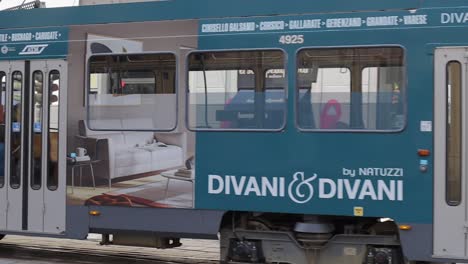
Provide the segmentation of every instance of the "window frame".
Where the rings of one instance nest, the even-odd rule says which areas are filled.
[[[217,49],[197,50],[193,50],[186,54],[185,61],[185,76],[186,80],[185,95],[185,126],[188,131],[193,132],[281,132],[285,130],[288,122],[289,102],[288,91],[289,93],[289,73],[288,66],[289,58],[288,53],[285,49],[281,48],[260,48],[248,49],[242,48],[244,49]],[[195,128],[190,126],[189,113],[189,98],[190,94],[189,83],[189,75],[190,71],[189,68],[190,56],[194,53],[226,52],[244,52],[248,51],[256,52],[261,51],[280,51],[284,57],[283,63],[285,72],[285,76],[284,99],[285,108],[283,114],[283,123],[281,127],[274,129],[262,129],[256,128],[252,129],[226,128],[217,128],[213,129],[203,128]],[[245,88],[240,90],[246,90]]]
[[[363,45],[337,46],[305,46],[297,49],[295,53],[294,78],[295,82],[294,89],[294,123],[297,130],[302,133],[366,133],[389,134],[401,133],[406,130],[408,123],[408,83],[407,73],[408,69],[407,58],[407,49],[402,45],[397,45],[369,45],[361,46]],[[297,71],[298,69],[297,64],[299,53],[305,50],[341,49],[362,49],[365,48],[400,48],[403,54],[402,67],[402,84],[404,84],[405,89],[402,95],[403,112],[404,116],[404,122],[402,128],[391,130],[386,129],[380,130],[372,129],[321,129],[313,128],[315,129],[304,128],[299,125],[299,101],[300,89],[297,87],[299,74],[298,76]],[[353,77],[351,73],[351,82]],[[362,74],[362,70],[358,73]]]
[[[94,131],[112,131],[135,132],[173,132],[178,128],[179,118],[179,82],[178,78],[179,74],[179,62],[180,62],[178,54],[173,51],[159,51],[155,52],[149,52],[127,53],[101,53],[92,55],[87,58],[86,67],[86,72],[85,79],[86,77],[85,98],[85,104],[86,114],[85,123],[89,130]],[[176,102],[175,107],[176,107],[175,118],[174,126],[170,128],[166,129],[123,129],[115,130],[117,129],[97,128],[93,128],[89,126],[90,122],[89,107],[90,109],[89,101],[91,80],[90,79],[91,59],[95,57],[106,56],[122,56],[145,55],[160,55],[158,54],[167,55],[173,55],[175,63],[175,69],[174,94],[176,98]],[[156,82],[156,75],[155,80]]]

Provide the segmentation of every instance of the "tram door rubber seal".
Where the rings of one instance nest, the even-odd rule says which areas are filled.
[[[23,188],[22,211],[22,229],[27,231],[28,227],[28,199],[29,183],[28,179],[29,171],[29,160],[31,148],[29,145],[30,113],[31,106],[30,97],[31,91],[30,76],[30,72],[31,68],[30,61],[25,61],[24,81],[23,98],[23,118],[21,126],[22,128],[22,139],[23,155],[22,159],[23,161],[22,166]]]

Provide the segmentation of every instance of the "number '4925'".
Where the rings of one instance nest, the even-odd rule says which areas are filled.
[[[282,35],[279,40],[279,43],[284,44],[303,44],[304,42],[304,35]]]

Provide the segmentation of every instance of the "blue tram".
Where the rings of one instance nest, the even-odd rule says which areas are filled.
[[[180,238],[188,237],[220,239],[222,263],[354,263],[379,264],[453,262],[468,262],[467,218],[466,113],[465,101],[468,76],[468,4],[462,0],[352,1],[331,0],[326,2],[282,1],[196,1],[177,0],[153,2],[0,12],[0,147],[0,233],[84,239],[91,232],[103,234],[104,243],[165,248],[180,246]]]

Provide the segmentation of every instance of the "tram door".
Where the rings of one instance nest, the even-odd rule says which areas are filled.
[[[468,259],[468,201],[467,178],[468,170],[467,163],[468,137],[467,133],[468,117],[466,101],[468,103],[468,85],[467,81],[468,75],[468,47],[454,47],[452,48],[440,48],[435,50],[435,58],[434,137],[434,256],[458,259]]]
[[[43,233],[58,234],[65,231],[65,211],[66,201],[65,178],[65,161],[60,157],[65,157],[66,123],[64,121],[65,115],[60,115],[61,105],[65,105],[66,64],[65,60],[33,60],[29,61],[0,61],[1,104],[0,119],[0,230],[33,233]]]

